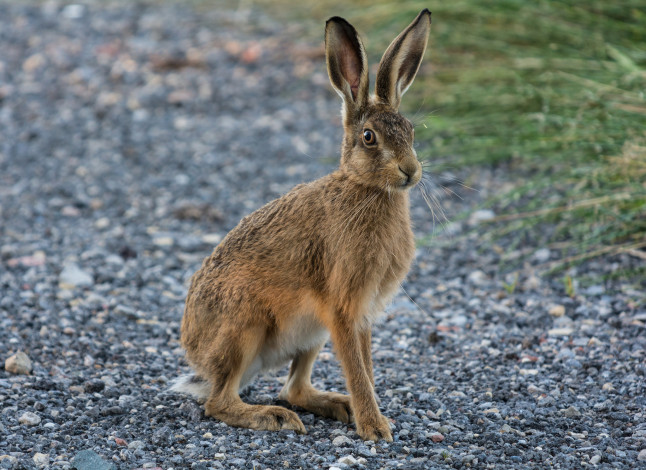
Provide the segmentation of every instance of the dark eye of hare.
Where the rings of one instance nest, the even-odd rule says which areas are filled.
[[[371,130],[370,129],[366,129],[363,133],[363,140],[366,145],[370,146],[376,144],[376,137],[375,133]]]

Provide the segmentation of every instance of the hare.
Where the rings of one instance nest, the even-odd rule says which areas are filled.
[[[232,426],[264,430],[290,429],[306,434],[305,427],[295,412],[280,406],[253,405],[242,402],[238,391],[260,372],[278,368],[291,360],[291,368],[279,398],[318,415],[346,422],[355,422],[359,436],[365,440],[392,440],[390,421],[380,413],[375,394],[371,350],[371,324],[397,290],[411,265],[415,248],[409,213],[409,189],[419,182],[423,171],[413,148],[414,130],[412,124],[397,111],[403,94],[412,83],[426,49],[432,14],[425,8],[389,46],[378,65],[375,95],[369,96],[368,64],[364,48],[355,28],[338,16],[326,22],[325,43],[327,68],[332,85],[343,101],[342,112],[344,131],[339,169],[326,176],[296,188],[247,216],[218,245],[192,278],[181,327],[181,341],[196,375],[178,380],[173,388],[205,399],[205,413]],[[310,377],[317,354],[330,336],[342,368],[350,395],[319,391],[312,386]]]

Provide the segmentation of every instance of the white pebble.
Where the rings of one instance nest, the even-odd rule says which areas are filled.
[[[40,424],[41,420],[40,416],[32,412],[24,412],[19,418],[19,423],[24,425],[31,426],[35,426],[39,424]]]
[[[33,457],[33,461],[35,465],[41,468],[47,466],[49,463],[49,456],[48,454],[40,453],[36,453]]]
[[[571,335],[574,331],[574,329],[572,328],[565,327],[563,328],[556,328],[548,330],[548,335],[551,336],[567,336]]]
[[[478,210],[473,212],[469,218],[469,225],[477,225],[482,222],[490,220],[495,218],[495,213],[491,210],[486,209],[484,210]]]
[[[59,276],[59,284],[63,287],[86,287],[94,284],[93,277],[88,273],[82,270],[79,266],[74,263],[69,263],[64,266]]]
[[[472,272],[468,275],[467,280],[472,284],[477,285],[481,285],[487,282],[488,278],[486,274],[482,271],[481,270],[477,270]]]
[[[71,4],[64,7],[61,12],[62,16],[69,19],[78,19],[83,17],[85,10],[85,6],[80,4]]]

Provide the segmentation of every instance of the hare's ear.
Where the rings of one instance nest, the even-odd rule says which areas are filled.
[[[356,111],[367,103],[369,83],[366,53],[355,28],[344,19],[339,17],[333,17],[326,22],[325,37],[326,60],[329,77],[333,86],[344,102],[345,118],[351,117]]]
[[[375,91],[378,101],[388,105],[395,109],[399,108],[402,96],[411,84],[418,70],[427,45],[431,21],[431,12],[427,9],[423,9],[415,19],[400,35],[395,38],[383,55],[378,68]]]

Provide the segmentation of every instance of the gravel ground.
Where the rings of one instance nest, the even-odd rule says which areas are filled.
[[[610,282],[579,289],[569,297],[561,280],[537,277],[534,267],[556,256],[544,248],[529,253],[512,292],[499,266],[499,251],[479,244],[477,222],[492,215],[484,210],[451,225],[428,246],[420,249],[405,287],[374,332],[376,386],[384,414],[393,421],[394,443],[361,442],[353,427],[298,411],[309,434],[257,432],[231,428],[204,416],[202,408],[191,399],[166,392],[171,379],[188,371],[177,338],[188,280],[214,245],[246,214],[300,182],[319,177],[334,168],[340,140],[339,102],[326,77],[322,44],[304,42],[299,28],[285,28],[257,11],[198,11],[165,4],[77,5],[1,1],[0,10],[0,357],[7,370],[0,370],[0,468],[196,468],[270,469],[287,468],[646,468],[646,313],[638,291]],[[474,206],[504,184],[505,174],[460,175],[481,192],[465,192],[462,199],[442,197],[442,204],[451,216]],[[329,345],[321,352],[312,381],[322,389],[343,391],[346,386]],[[275,403],[285,369],[253,383],[245,400],[263,404]],[[575,273],[607,273],[642,261],[617,256],[580,266]],[[415,191],[412,214],[420,237],[433,230],[433,216]],[[450,185],[455,177],[440,173],[435,180]]]

